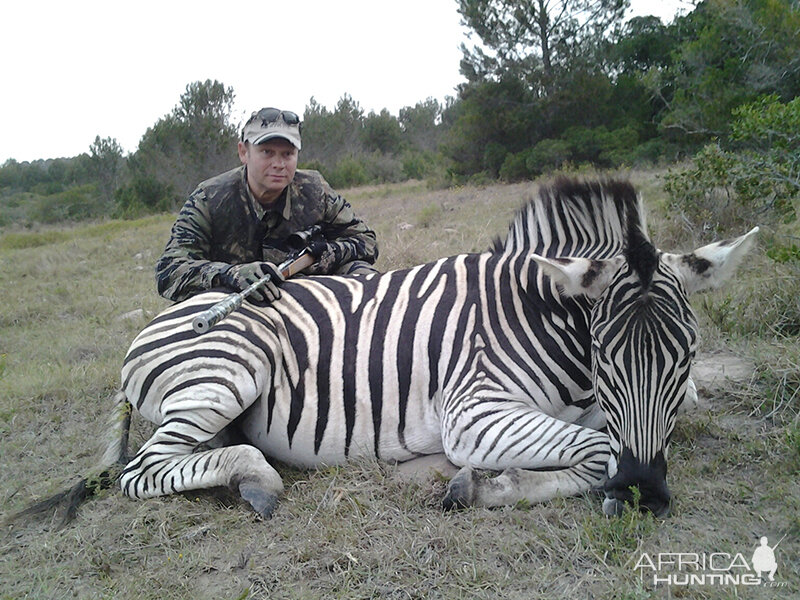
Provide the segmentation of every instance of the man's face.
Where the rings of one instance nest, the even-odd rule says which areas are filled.
[[[288,141],[280,138],[275,138],[261,144],[255,145],[240,143],[238,148],[240,160],[247,166],[248,183],[255,198],[262,203],[268,203],[276,200],[283,190],[287,187],[294,177],[298,160],[298,149]]]

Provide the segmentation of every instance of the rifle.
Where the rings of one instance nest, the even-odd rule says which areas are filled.
[[[269,273],[240,292],[233,293],[203,312],[194,317],[192,321],[192,327],[197,334],[202,334],[240,307],[245,298],[271,279]],[[307,230],[292,234],[289,238],[290,245],[295,248],[302,247],[278,266],[279,270],[284,278],[289,278],[316,262],[317,257],[313,256],[307,245],[311,238],[322,231],[321,226],[316,225]]]

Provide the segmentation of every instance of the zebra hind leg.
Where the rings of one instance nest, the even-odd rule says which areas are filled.
[[[186,410],[174,410],[181,403],[172,401],[172,411],[167,412],[164,420],[123,471],[120,480],[122,490],[128,497],[140,499],[205,488],[227,486],[248,502],[256,513],[266,518],[270,517],[283,491],[283,484],[280,476],[256,447],[244,444],[198,451],[194,451],[210,440],[238,415],[227,415],[218,407],[232,404],[223,402],[213,406],[203,407],[191,402]]]

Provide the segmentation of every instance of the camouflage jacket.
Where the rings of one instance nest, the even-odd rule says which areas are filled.
[[[321,225],[328,242],[334,246],[337,262],[322,270],[311,267],[309,272],[320,274],[345,272],[347,264],[356,261],[373,264],[378,254],[375,233],[356,217],[349,203],[335,192],[317,171],[297,170],[292,182],[270,210],[265,210],[253,197],[247,184],[246,167],[242,166],[202,182],[187,200],[171,230],[171,236],[156,266],[156,281],[159,294],[170,300],[179,301],[215,286],[214,277],[231,264],[265,261],[279,264],[292,252],[287,240],[292,233],[306,230],[315,225]]]

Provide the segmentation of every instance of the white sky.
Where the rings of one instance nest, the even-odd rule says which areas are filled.
[[[386,108],[395,116],[401,108],[432,97],[442,102],[462,80],[459,72],[460,44],[467,39],[454,0],[142,0],[123,2],[112,0],[3,0],[0,6],[0,48],[2,83],[0,94],[0,165],[11,157],[19,161],[74,156],[87,151],[95,136],[116,138],[126,152],[134,152],[145,130],[174,108],[188,83],[216,79],[236,92],[236,120],[263,106],[275,106],[301,113],[312,97],[331,110],[346,92],[368,113]],[[669,23],[677,10],[687,7],[686,0],[631,0],[633,14],[655,14]]]

